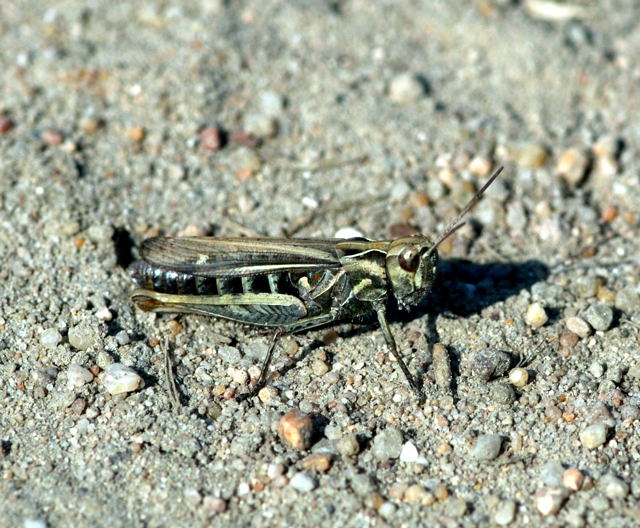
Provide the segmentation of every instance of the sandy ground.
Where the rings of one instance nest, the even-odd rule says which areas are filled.
[[[426,1],[140,1],[136,2],[3,0],[0,4],[0,322],[0,526],[488,526],[633,526],[640,520],[640,321],[638,235],[640,208],[640,5],[633,0],[556,2],[492,0]],[[443,244],[440,277],[430,297],[410,314],[393,312],[392,328],[410,368],[423,382],[426,402],[418,404],[386,348],[375,321],[348,322],[282,340],[273,368],[278,370],[264,398],[238,403],[230,396],[247,390],[270,340],[270,332],[205,317],[144,314],[132,305],[127,269],[141,240],[154,234],[281,235],[298,227],[297,236],[330,238],[346,227],[375,239],[394,238],[414,228],[429,235],[440,231],[499,164],[506,169],[451,243]],[[296,409],[314,418],[311,445],[301,451],[278,437],[280,416]],[[163,363],[163,342],[171,352],[182,407],[172,408]],[[113,364],[125,365],[133,391],[114,396]]]

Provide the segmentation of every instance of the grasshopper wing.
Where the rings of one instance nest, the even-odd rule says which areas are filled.
[[[163,269],[205,277],[234,277],[283,272],[305,272],[339,268],[341,264],[335,248],[337,240],[253,238],[191,237],[156,237],[144,241],[141,250],[142,259],[153,266]]]

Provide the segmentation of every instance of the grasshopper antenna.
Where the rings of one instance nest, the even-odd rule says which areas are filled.
[[[488,188],[500,174],[504,168],[503,165],[497,169],[482,187],[467,204],[462,210],[457,217],[453,219],[438,238],[436,241],[422,257],[422,259],[428,258],[431,254],[437,250],[438,246],[448,238],[465,224],[462,220],[469,211],[479,200]]]

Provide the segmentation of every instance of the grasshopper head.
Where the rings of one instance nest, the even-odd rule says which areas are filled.
[[[386,263],[386,269],[393,293],[401,307],[408,308],[419,303],[429,293],[435,279],[438,260],[437,251],[431,249],[433,245],[428,237],[421,235],[416,235],[400,238],[392,241],[387,254]]]

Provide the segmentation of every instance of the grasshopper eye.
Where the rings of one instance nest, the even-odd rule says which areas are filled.
[[[409,246],[399,254],[398,261],[400,267],[404,270],[408,272],[414,272],[418,269],[420,262],[420,254],[418,248],[414,246]]]

